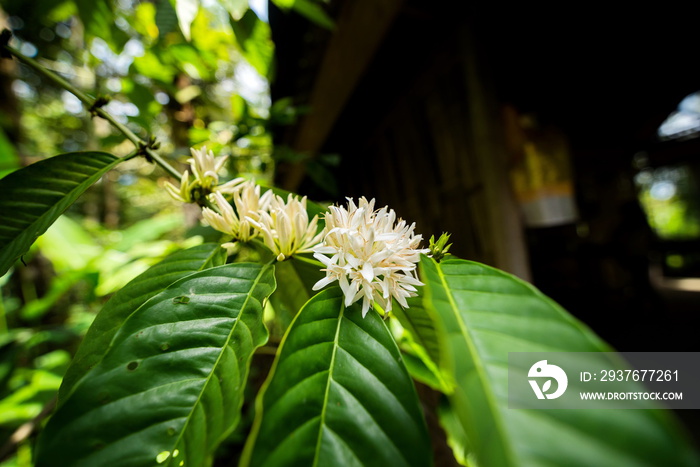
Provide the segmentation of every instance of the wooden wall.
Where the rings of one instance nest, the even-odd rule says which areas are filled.
[[[389,205],[408,221],[416,221],[418,231],[427,239],[444,231],[453,233],[453,252],[461,257],[486,263],[506,270],[526,279],[530,278],[522,225],[508,185],[506,148],[499,103],[492,89],[477,46],[473,40],[470,19],[427,6],[417,0],[392,0],[390,9],[376,13],[377,3],[366,0],[360,2],[344,2],[340,5],[336,31],[314,33],[326,39],[315,44],[327,44],[311,89],[294,88],[293,83],[298,67],[290,54],[299,53],[299,64],[305,57],[304,48],[285,48],[285,67],[280,66],[279,75],[288,77],[275,85],[296,96],[307,95],[310,112],[280,141],[314,158],[320,154],[336,153],[342,155],[342,165],[335,173],[342,196],[376,197],[378,206]],[[281,186],[290,190],[313,194],[313,183],[303,177],[302,166],[279,167]],[[277,43],[285,43],[284,28],[280,27]],[[379,21],[363,21],[366,15],[383,19]],[[291,38],[300,35],[292,30]]]
[[[523,236],[523,227],[508,184],[507,156],[499,104],[493,92],[485,83],[477,54],[467,30],[457,31],[454,47],[430,58],[428,66],[412,79],[413,83],[394,100],[378,124],[367,129],[362,127],[364,119],[351,108],[338,124],[349,129],[337,131],[329,145],[343,156],[342,176],[344,193],[376,197],[378,206],[389,205],[407,220],[416,222],[418,231],[427,239],[444,231],[453,233],[454,253],[461,257],[486,263],[506,270],[526,279],[531,278]],[[375,110],[369,107],[364,110],[369,113]]]

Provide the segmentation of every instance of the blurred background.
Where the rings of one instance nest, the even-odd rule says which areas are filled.
[[[379,205],[389,204],[427,236],[446,230],[454,234],[456,255],[500,267],[532,282],[621,350],[697,351],[695,320],[700,302],[700,193],[698,189],[700,145],[700,69],[694,60],[694,15],[688,11],[579,11],[572,13],[480,6],[457,9],[454,3],[439,8],[411,1],[337,2],[336,31],[323,30],[286,15],[269,15],[277,51],[277,79],[272,85],[272,97],[292,95],[313,110],[285,131],[279,140],[322,161],[325,154],[338,154],[337,193],[377,197]],[[317,192],[313,174],[298,165],[277,171],[280,183],[291,189]]]
[[[0,27],[14,30],[11,45],[92,95],[109,95],[108,110],[141,136],[155,135],[162,144],[161,153],[182,171],[192,145],[229,155],[228,176],[253,177],[326,203],[343,202],[345,196],[376,197],[378,206],[389,205],[426,237],[452,232],[453,254],[504,269],[534,284],[621,351],[695,351],[700,291],[700,69],[697,65],[697,9],[565,10],[392,0],[234,0],[226,2],[211,0],[0,0]],[[100,181],[47,232],[24,258],[25,264],[0,279],[0,458],[12,465],[27,465],[30,441],[11,442],[10,435],[51,408],[51,401],[79,340],[106,299],[132,278],[173,250],[217,238],[199,225],[196,212],[173,203],[161,189],[167,175],[140,158],[118,167]],[[0,64],[0,176],[43,158],[78,150],[105,150],[123,156],[133,148],[104,121],[91,118],[78,100],[16,61],[2,60]],[[697,434],[697,415],[679,413]]]

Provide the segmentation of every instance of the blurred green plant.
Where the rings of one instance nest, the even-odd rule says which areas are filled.
[[[690,240],[700,237],[700,205],[698,201],[700,190],[689,166],[669,166],[653,169],[648,168],[643,170],[634,177],[639,193],[639,199],[650,225],[658,237],[665,240]]]

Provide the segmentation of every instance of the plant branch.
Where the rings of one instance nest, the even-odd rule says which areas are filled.
[[[20,52],[8,45],[3,45],[2,48],[10,54],[15,56],[18,60],[27,65],[58,86],[68,91],[76,96],[80,101],[84,103],[91,113],[100,117],[108,121],[138,148],[142,154],[159,165],[172,176],[179,181],[181,174],[159,155],[151,149],[151,145],[137,136],[127,127],[118,121],[110,114],[100,107],[105,103],[104,99],[94,99],[81,91],[62,77],[47,69],[35,60],[24,55]]]

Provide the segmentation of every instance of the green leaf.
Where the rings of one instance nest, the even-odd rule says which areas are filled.
[[[155,24],[158,29],[160,39],[177,28],[178,22],[178,18],[174,8],[170,0],[156,0],[155,3],[156,10],[155,15]]]
[[[312,0],[295,0],[291,8],[319,26],[332,30],[335,26],[333,21],[327,14],[320,5]]]
[[[88,36],[102,37],[115,53],[120,53],[124,45],[130,37],[115,25],[115,16],[112,4],[109,0],[74,0],[76,5],[78,14]]]
[[[272,0],[272,4],[273,3],[278,7],[282,9],[288,9],[292,7],[294,3],[294,0]]]
[[[34,370],[27,370],[30,376],[25,384],[0,401],[0,427],[16,427],[23,423],[28,421],[37,416],[41,411],[44,406],[53,396],[60,383],[60,377],[48,371],[38,369]]]
[[[9,140],[0,126],[0,178],[16,170],[20,165],[20,160],[16,153],[15,148]]]
[[[318,294],[307,303],[288,330],[264,389],[257,402],[257,417],[241,462],[242,466],[276,466],[293,465],[316,466],[381,466],[430,465],[432,455],[427,431],[414,386],[403,364],[397,347],[385,324],[377,313],[371,312],[363,320],[359,303],[345,309],[342,293],[337,286]]]
[[[160,293],[171,284],[195,272],[223,264],[225,260],[225,250],[221,249],[218,244],[204,244],[185,250],[176,252],[135,278],[109,300],[94,320],[66,373],[59,392],[59,403],[63,402],[79,380],[104,357],[112,339],[129,315],[154,296]]]
[[[171,84],[174,77],[177,73],[177,71],[174,66],[167,64],[156,54],[152,50],[147,50],[142,56],[134,58],[133,66],[136,72],[144,76],[160,82],[167,86]]]
[[[311,179],[316,185],[334,198],[339,197],[339,190],[337,181],[335,176],[325,165],[314,159],[311,159],[306,162],[306,172]]]
[[[411,347],[406,347],[403,342],[397,341],[402,352],[402,357],[405,365],[409,373],[414,380],[428,386],[437,391],[444,391],[443,382],[438,378],[438,374],[431,368],[429,368],[421,357],[417,356],[415,351]]]
[[[314,260],[293,256],[292,258],[276,264],[275,274],[278,287],[270,299],[272,305],[275,310],[277,329],[269,329],[273,335],[282,336],[298,312],[315,293],[312,289],[313,285],[326,274],[320,270],[325,266]]]
[[[442,399],[441,400],[437,410],[440,423],[445,432],[448,444],[452,450],[456,460],[459,464],[464,466],[475,465],[474,460],[469,458],[470,449],[468,439],[463,427],[453,408],[449,404],[446,400]]]
[[[123,160],[110,154],[101,152],[76,152],[57,156],[36,163],[8,175],[0,181],[0,246],[0,276],[4,274],[20,256],[24,254],[35,240],[85,191],[105,173]]]
[[[271,34],[269,25],[258,18],[254,11],[249,9],[243,15],[239,21],[231,21],[230,24],[234,33],[237,42],[241,48],[244,56],[250,65],[252,65],[261,76],[267,77],[274,51],[274,47],[271,38]]]
[[[698,460],[669,412],[661,410],[525,410],[508,408],[508,353],[545,351],[572,352],[593,352],[610,351],[609,347],[590,330],[529,284],[501,271],[476,263],[458,259],[446,259],[438,264],[433,259],[421,257],[421,278],[425,284],[425,305],[440,322],[443,331],[442,345],[451,358],[451,371],[456,383],[454,392],[448,396],[457,417],[462,425],[479,467],[521,465],[695,465]]]
[[[184,223],[183,215],[179,213],[177,214],[161,214],[141,220],[120,232],[121,236],[119,241],[112,248],[122,251],[127,251],[134,246],[155,240],[176,228]]]
[[[267,333],[262,323],[263,302],[275,288],[273,267],[247,263],[236,263],[208,269],[184,277],[148,301],[129,317],[115,336],[103,360],[83,378],[49,421],[37,445],[36,467],[55,465],[58,458],[63,465],[153,466],[157,464],[203,466],[221,440],[233,429],[239,418],[250,359],[255,349],[266,341]]]
[[[449,361],[445,351],[441,349],[440,334],[436,327],[436,321],[423,306],[423,298],[419,296],[410,298],[406,301],[410,307],[406,310],[399,306],[393,307],[391,314],[397,319],[409,337],[404,344],[412,354],[422,362],[422,367],[413,363],[408,367],[413,376],[437,390],[447,393],[452,392],[453,384],[449,371]],[[429,371],[432,375],[425,375]]]

